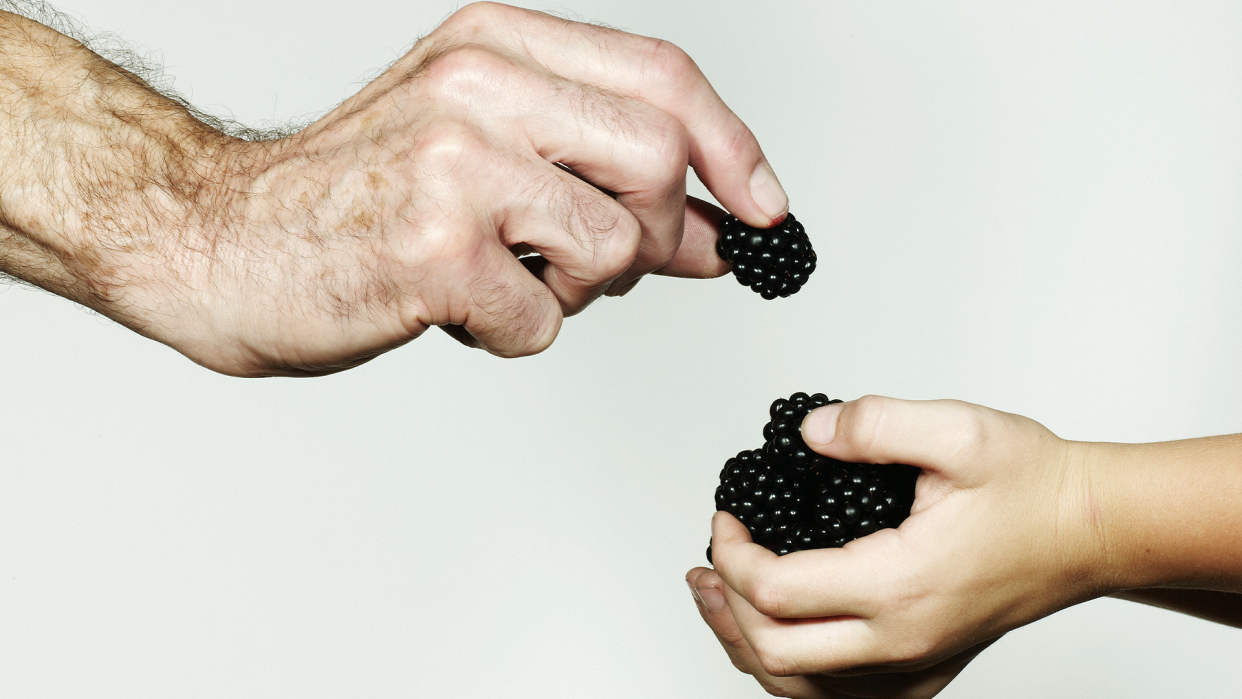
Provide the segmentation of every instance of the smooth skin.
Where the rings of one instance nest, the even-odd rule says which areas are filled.
[[[714,568],[692,569],[686,576],[700,612],[738,669],[753,675],[770,694],[818,699],[845,697],[924,698],[938,694],[975,656],[1008,631],[1072,605],[1108,594],[1242,627],[1242,435],[1152,444],[1089,443],[1065,441],[1031,419],[957,401],[907,401],[870,396],[814,410],[803,423],[803,439],[817,452],[842,461],[883,464],[904,463],[921,467],[912,514],[898,529],[882,530],[840,548],[799,552],[781,557],[752,542],[744,525],[719,511],[712,521]]]
[[[767,227],[784,219],[788,199],[750,130],[726,106],[688,55],[667,42],[492,3],[464,6],[361,92],[295,135],[254,143],[225,135],[70,38],[15,14],[0,14],[0,271],[84,304],[216,371],[237,376],[318,375],[353,367],[440,326],[465,343],[508,358],[540,352],[551,344],[566,318],[604,294],[623,295],[646,273],[707,279],[729,271],[713,251],[721,210],[685,196],[687,168],[692,168],[723,207],[751,225]]]

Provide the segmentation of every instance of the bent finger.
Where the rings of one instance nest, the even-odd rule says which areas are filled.
[[[773,676],[784,677],[845,671],[858,666],[873,664],[885,658],[884,649],[865,619],[845,616],[818,618],[781,619],[768,616],[760,612],[744,597],[726,585],[725,596],[738,627],[765,672]]]
[[[437,67],[419,88],[436,102],[454,104],[460,114],[485,133],[522,137],[516,145],[603,191],[636,219],[641,236],[633,263],[615,281],[619,287],[667,264],[681,244],[686,205],[685,185],[688,163],[688,138],[682,123],[645,101],[592,85],[574,82],[509,53],[471,44],[441,54],[436,60]]]
[[[631,266],[637,253],[642,234],[639,224],[625,208],[595,188],[549,163],[535,160],[526,166],[540,173],[511,188],[507,204],[499,222],[502,242],[509,247],[526,247],[538,253],[548,263],[531,268],[556,298],[565,316],[571,316],[579,312],[600,296],[617,277]]]
[[[873,618],[884,604],[875,584],[874,560],[892,558],[884,555],[883,549],[892,549],[893,543],[885,540],[896,535],[892,530],[882,530],[842,548],[813,549],[781,556],[751,541],[745,526],[727,512],[717,512],[713,519],[713,564],[728,586],[766,617],[785,619],[835,617]]]
[[[523,120],[534,149],[546,160],[563,165],[587,182],[610,193],[637,221],[641,236],[633,263],[615,281],[620,287],[669,263],[681,245],[686,217],[687,144],[683,127],[671,117],[640,101],[584,87],[575,98],[566,100],[561,89],[550,95]]]
[[[517,56],[525,56],[557,75],[646,101],[685,125],[689,138],[689,163],[714,196],[730,211],[752,226],[767,227],[780,223],[788,209],[788,198],[751,131],[723,102],[693,60],[685,52],[668,42],[597,26],[571,22],[538,12],[489,3],[475,3],[455,13],[433,34],[427,50],[434,50],[440,42],[477,43],[505,50]]]
[[[474,338],[480,348],[501,357],[525,356],[541,352],[551,344],[559,332],[563,317],[560,305],[547,286],[531,275],[517,259],[508,254],[508,263],[498,263],[495,268],[503,268],[505,272],[477,277],[470,285],[470,304],[464,320],[460,325],[464,331]]]
[[[718,639],[733,664],[739,671],[750,674],[754,665],[753,656],[741,633],[737,628],[724,597],[723,588],[724,584],[719,575],[710,569],[699,567],[688,572],[686,578],[700,615]]]
[[[711,629],[737,669],[754,677],[766,691],[777,696],[805,699],[833,699],[839,695],[803,677],[775,677],[766,673],[738,628],[723,594],[723,580],[713,571],[706,568],[696,568],[689,572],[686,579],[691,588],[700,614]]]
[[[449,334],[464,343],[503,357],[523,356],[537,353],[548,347],[558,334],[563,317],[560,306],[550,290],[487,230],[489,222],[459,219],[445,221],[428,229],[427,239],[439,238],[437,256],[441,263],[422,267],[421,287],[436,292],[422,294],[402,312],[402,322],[407,326],[443,326]]]
[[[810,678],[821,687],[860,699],[927,699],[940,693],[976,657],[999,638],[990,639],[926,668],[908,671],[893,672],[889,669],[877,668],[860,668],[848,675],[817,675]]]

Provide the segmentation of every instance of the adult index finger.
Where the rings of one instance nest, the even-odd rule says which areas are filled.
[[[555,74],[649,102],[682,123],[689,133],[689,164],[720,203],[746,223],[765,228],[779,223],[788,211],[788,198],[752,132],[723,102],[693,60],[684,51],[669,42],[602,27],[569,21],[538,12],[484,2],[467,6],[452,16],[425,41],[428,52],[448,44],[477,43],[526,57]]]

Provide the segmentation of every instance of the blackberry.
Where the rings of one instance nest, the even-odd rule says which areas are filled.
[[[715,496],[717,510],[729,512],[747,527],[754,541],[781,555],[807,549],[839,547],[880,529],[897,527],[910,513],[919,469],[904,465],[878,465],[845,463],[825,457],[809,449],[799,433],[802,420],[813,409],[842,401],[829,399],[823,394],[797,393],[773,402],[769,412],[771,420],[763,427],[764,445],[759,449],[742,451],[725,462]],[[711,564],[711,544],[706,551]]]
[[[748,226],[732,215],[726,216],[720,225],[720,235],[716,249],[719,256],[733,265],[732,270],[739,283],[746,285],[766,299],[788,296],[800,290],[816,267],[816,255],[803,226],[792,214],[788,214],[782,223],[770,229],[758,229]]]

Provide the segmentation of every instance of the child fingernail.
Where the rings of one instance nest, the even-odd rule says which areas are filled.
[[[715,613],[721,610],[725,605],[725,599],[720,588],[713,586],[703,586],[693,588],[693,590],[696,600],[711,613]]]
[[[835,437],[838,418],[844,405],[839,403],[819,408],[810,412],[803,421],[801,428],[803,439],[809,444],[815,444],[824,445],[832,442]]]

